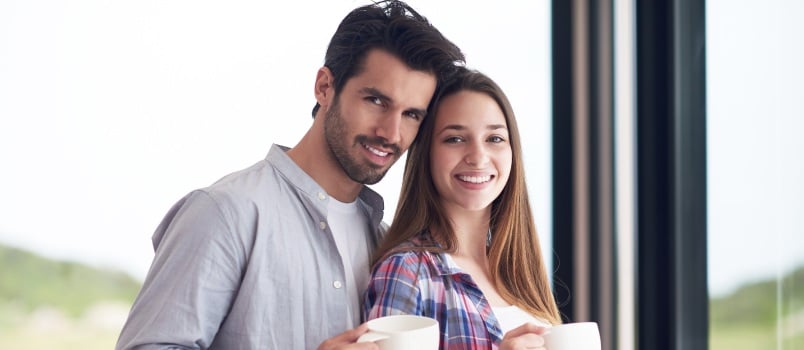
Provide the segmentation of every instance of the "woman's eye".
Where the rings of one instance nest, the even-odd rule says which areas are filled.
[[[505,139],[499,136],[491,136],[489,139],[490,142],[496,143],[500,143],[505,141]]]
[[[462,141],[462,138],[455,136],[454,137],[450,137],[445,140],[446,143],[458,143]]]

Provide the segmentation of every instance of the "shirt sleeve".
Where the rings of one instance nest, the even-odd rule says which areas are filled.
[[[231,220],[209,194],[201,191],[195,191],[180,201],[168,212],[154,235],[155,255],[151,268],[119,337],[116,349],[204,349],[210,346],[238,291],[245,254],[233,238],[230,224]]]
[[[388,315],[403,314],[423,315],[421,285],[427,278],[427,269],[417,257],[417,253],[405,253],[393,255],[380,262],[373,270],[364,299],[364,321]]]

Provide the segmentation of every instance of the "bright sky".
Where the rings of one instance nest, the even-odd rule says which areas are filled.
[[[51,257],[122,269],[142,279],[154,256],[149,237],[169,207],[184,194],[262,159],[273,142],[293,146],[311,124],[312,84],[329,39],[341,18],[351,9],[368,1],[332,0],[288,2],[153,0],[131,2],[109,1],[7,0],[0,2],[0,198],[0,243],[21,247]],[[744,281],[774,276],[797,263],[804,263],[804,185],[802,92],[804,54],[800,42],[802,2],[790,0],[764,2],[709,0],[708,55],[710,289],[715,293],[727,291]],[[549,1],[511,1],[504,6],[487,6],[487,0],[408,1],[465,51],[469,64],[495,78],[512,100],[524,138],[529,187],[544,247],[550,245],[550,82]],[[376,188],[385,198],[389,220],[395,207],[402,166],[400,162]]]
[[[209,184],[228,173],[250,165],[264,157],[273,142],[293,146],[311,124],[314,79],[331,36],[346,12],[369,1],[290,1],[279,4],[266,1],[173,1],[151,0],[131,2],[109,1],[8,0],[0,2],[0,159],[0,242],[51,256],[121,269],[143,279],[154,255],[149,237],[170,206],[187,192]],[[521,1],[512,6],[486,7],[487,1],[448,0],[408,2],[465,51],[469,66],[485,71],[503,87],[514,106],[526,144],[526,160],[529,185],[545,247],[549,246],[550,152],[549,1]],[[385,196],[388,219],[396,205],[402,167],[400,162],[376,189]]]
[[[804,136],[804,89],[801,84],[804,80],[804,47],[801,43],[804,27],[800,17],[804,10],[804,2],[796,0],[774,0],[759,2],[747,0],[709,0],[707,4],[707,91],[709,276],[710,291],[717,294],[727,291],[740,282],[778,278],[798,267],[804,266]],[[801,286],[791,286],[786,288],[798,288],[796,293],[801,293]]]

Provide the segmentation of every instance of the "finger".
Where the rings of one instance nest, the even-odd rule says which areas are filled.
[[[533,350],[544,349],[544,339],[539,335],[531,333],[527,333],[516,337],[510,337],[506,336],[500,345],[500,350],[505,350],[524,349]]]
[[[542,335],[546,333],[549,329],[549,327],[534,325],[535,327],[532,332],[533,333],[540,335]]]
[[[352,343],[356,342],[359,337],[368,331],[368,327],[366,323],[364,323],[353,329],[347,331],[335,337],[347,343]]]
[[[369,331],[368,325],[367,323],[363,323],[350,331],[352,331],[357,333],[357,337]]]
[[[358,343],[339,345],[331,350],[379,350],[378,344],[371,342],[364,342],[362,343]]]
[[[360,336],[368,331],[367,324],[364,323],[353,329],[344,332],[336,336],[326,340],[318,347],[318,350],[325,350],[346,349],[342,347],[349,344],[354,344]],[[356,349],[376,349],[376,346],[372,347],[374,343],[359,343],[362,344],[367,344],[353,348]]]
[[[537,334],[542,334],[548,329],[545,327],[539,326],[533,323],[528,322],[518,327],[511,330],[504,335],[504,339],[507,337],[518,337],[528,333]]]

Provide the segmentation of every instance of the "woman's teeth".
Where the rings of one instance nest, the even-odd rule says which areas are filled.
[[[490,181],[491,177],[491,175],[487,175],[485,176],[458,176],[459,179],[463,181],[477,184],[486,182]]]

